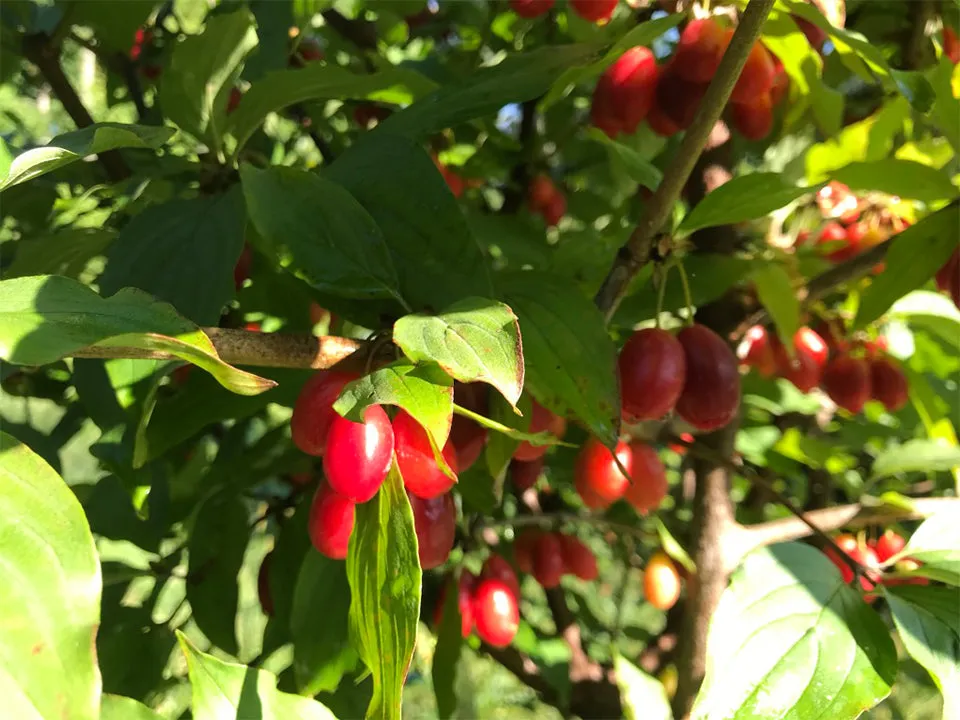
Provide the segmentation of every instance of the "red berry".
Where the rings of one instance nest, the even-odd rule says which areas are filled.
[[[681,33],[673,59],[678,74],[687,81],[699,84],[706,84],[711,81],[719,65],[728,42],[726,30],[712,17],[690,21]]]
[[[510,466],[510,477],[514,487],[518,492],[522,492],[534,486],[540,475],[544,466],[544,459],[540,458],[535,460],[527,462],[512,460]]]
[[[320,552],[333,559],[344,559],[347,554],[349,539],[353,529],[355,520],[355,503],[348,498],[341,496],[324,483],[320,485],[312,500],[309,516],[309,533],[312,544]]]
[[[292,67],[302,67],[306,64],[323,60],[325,56],[323,50],[322,46],[317,38],[313,37],[305,37],[297,44],[295,53],[289,57],[289,65]]]
[[[514,542],[514,558],[519,571],[529,574],[533,574],[534,562],[534,551],[540,535],[540,531],[533,529],[528,529],[520,533],[516,538]]]
[[[749,103],[731,103],[731,121],[733,126],[741,135],[749,140],[757,141],[766,137],[770,134],[773,124],[773,102],[770,92],[758,95]]]
[[[779,104],[789,91],[790,83],[789,77],[780,59],[774,56],[775,75],[773,87],[770,92],[770,97],[771,101],[774,106]]]
[[[689,127],[695,117],[707,88],[708,84],[693,83],[682,78],[678,73],[674,62],[670,62],[664,67],[657,83],[654,103],[668,120],[681,131]]]
[[[504,582],[493,579],[486,579],[479,582],[474,595],[473,602],[477,635],[485,642],[495,647],[506,647],[512,642],[519,628],[519,614],[518,599]]]
[[[235,287],[238,291],[242,287],[245,281],[249,276],[253,258],[252,251],[249,245],[244,246],[234,268],[234,275]]]
[[[648,48],[640,46],[628,50],[606,69],[599,79],[592,98],[591,119],[595,125],[612,137],[621,132],[632,134],[651,109],[656,94],[658,71],[654,55]]]
[[[754,325],[747,330],[741,343],[738,347],[737,354],[744,365],[754,368],[764,377],[770,377],[777,372],[777,361],[775,355],[775,346],[778,345],[776,336],[769,334],[766,328],[760,325]]]
[[[879,568],[880,564],[877,555],[873,549],[867,546],[860,546],[856,539],[848,535],[842,535],[837,537],[835,541],[845,554],[865,568],[870,569]],[[837,555],[833,548],[826,548],[825,553],[828,557],[840,571],[844,582],[848,583],[853,580],[854,572],[844,560]],[[861,587],[865,590],[870,590],[874,589],[874,582],[862,576],[860,580]],[[878,579],[876,574],[870,573],[874,580]]]
[[[589,22],[606,22],[613,15],[619,0],[568,0],[573,12]]]
[[[804,18],[794,15],[790,16],[807,39],[812,48],[820,52],[827,39],[827,33],[817,26]]]
[[[564,535],[558,535],[565,567],[576,576],[582,580],[589,581],[595,580],[599,575],[596,559],[593,553],[576,537]]]
[[[547,176],[542,174],[535,177],[530,183],[528,191],[528,204],[531,211],[536,212],[541,212],[553,199],[558,191],[552,180]]]
[[[457,459],[457,472],[464,472],[474,464],[483,452],[488,434],[486,429],[471,419],[458,415],[453,415],[449,443],[455,448]],[[454,383],[454,402],[459,406],[485,416],[488,412],[487,386],[483,383]]]
[[[877,540],[873,547],[879,563],[884,563],[894,556],[900,553],[906,545],[906,540],[901,536],[892,530],[886,530]]]
[[[516,598],[520,598],[520,584],[515,572],[509,562],[501,556],[496,554],[492,554],[487,559],[482,568],[480,576],[481,580],[490,579],[497,580],[505,584]]]
[[[313,375],[303,386],[296,401],[291,418],[291,433],[293,441],[300,450],[310,455],[319,456],[323,455],[330,426],[334,419],[339,416],[332,407],[345,385],[359,377],[355,373],[336,370],[323,370]]]
[[[268,616],[274,616],[274,606],[270,589],[269,580],[270,568],[273,551],[270,551],[263,559],[258,574],[258,595],[263,612]]]
[[[825,341],[814,331],[807,327],[802,327],[795,334],[793,339],[794,349],[794,355],[792,359],[778,342],[774,351],[778,369],[782,376],[791,382],[800,390],[805,393],[810,391],[818,385],[829,354],[829,350]]]
[[[394,419],[392,426],[397,463],[407,490],[422,498],[433,498],[441,496],[452,488],[456,481],[455,477],[449,477],[443,473],[434,456],[427,433],[419,423],[405,411],[400,410]],[[448,440],[442,451],[443,458],[454,473],[458,471],[456,451]]]
[[[960,250],[956,250],[938,272],[936,273],[935,280],[938,290],[947,294],[952,298],[955,305],[960,309]]]
[[[661,329],[647,328],[636,332],[627,340],[619,354],[618,363],[621,390],[623,418],[629,422],[658,419],[672,410],[683,389],[686,376],[686,362],[682,346],[675,336]]]
[[[542,406],[536,400],[533,399],[529,429],[529,433],[549,432],[559,439],[566,433],[566,421],[563,417],[556,415]],[[550,446],[535,446],[525,441],[518,446],[512,458],[526,462],[541,458]]]
[[[632,454],[632,469],[631,474],[633,482],[626,488],[625,499],[638,511],[644,514],[659,507],[667,493],[668,486],[665,469],[656,451],[646,443],[635,441],[630,446]]]
[[[519,17],[531,19],[546,14],[554,4],[554,0],[510,0],[509,6]]]
[[[668,610],[674,606],[679,598],[681,591],[681,580],[678,571],[670,558],[664,552],[658,551],[651,556],[643,573],[643,587],[646,600],[657,609]]]
[[[731,102],[749,103],[754,102],[756,98],[769,93],[773,87],[776,70],[772,56],[762,44],[757,42],[752,47],[740,76],[737,81],[731,94]]]
[[[906,377],[896,362],[886,356],[870,359],[870,383],[873,399],[877,400],[883,404],[889,412],[895,412],[901,409],[908,401],[908,387]]]
[[[827,364],[822,375],[821,386],[830,398],[840,407],[853,414],[859,413],[872,394],[871,385],[870,368],[865,360],[845,355],[840,355]]]
[[[236,110],[242,98],[243,93],[239,88],[233,87],[230,92],[226,108],[226,114],[230,114]]]
[[[456,510],[453,498],[450,493],[429,499],[423,499],[409,492],[408,496],[413,513],[418,543],[418,551],[421,568],[427,570],[437,567],[446,562],[453,547],[456,529]]]
[[[575,477],[575,484],[582,497],[586,494],[599,498],[606,504],[614,502],[623,496],[629,484],[628,478],[622,473],[614,458],[614,454],[597,439],[591,436],[582,447],[577,459],[574,471]],[[633,472],[633,459],[630,444],[621,440],[616,447],[616,457],[631,476]]]
[[[468,637],[474,628],[474,605],[473,596],[477,581],[477,578],[468,571],[462,571],[457,587],[458,593],[458,604],[461,617],[461,633],[464,638]],[[434,626],[439,627],[441,622],[446,595],[450,583],[446,582],[440,592],[434,612]]]
[[[677,414],[691,425],[700,430],[715,430],[729,423],[738,412],[740,401],[740,378],[735,355],[723,339],[711,330],[701,325],[693,325],[680,331],[677,337],[684,349],[687,372],[683,391],[676,405]]]
[[[895,578],[891,577],[883,579],[883,584],[887,586],[894,586],[911,584],[920,585],[928,585],[930,581],[929,578],[918,576],[913,577]],[[896,572],[910,572],[915,571],[922,566],[919,562],[911,558],[905,558],[896,562],[894,568]]]
[[[376,494],[390,469],[394,448],[394,436],[388,416],[380,406],[373,405],[364,410],[364,422],[358,423],[337,415],[330,424],[323,459],[324,473],[332,488],[339,493],[357,502],[366,502]]]
[[[658,135],[665,137],[669,137],[674,135],[681,131],[681,128],[671,119],[667,116],[658,102],[655,101],[646,119],[651,130]]]
[[[554,533],[542,533],[537,538],[533,548],[533,574],[537,581],[546,589],[557,587],[566,569],[559,540]]]
[[[830,244],[830,248],[825,255],[828,260],[835,263],[842,262],[856,255],[860,251],[857,243],[849,238],[846,228],[836,222],[830,222],[824,226],[817,240],[818,245]]]
[[[945,25],[943,29],[943,52],[955,65],[960,63],[960,40],[952,27]]]
[[[563,193],[558,191],[547,205],[542,209],[542,215],[547,227],[556,227],[566,213],[567,207],[566,199]]]

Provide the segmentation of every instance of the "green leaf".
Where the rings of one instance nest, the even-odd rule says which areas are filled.
[[[886,158],[869,162],[854,162],[832,173],[833,179],[846,184],[854,191],[878,191],[904,198],[920,200],[927,203],[954,198],[960,191],[951,181],[949,175],[944,172],[918,162],[893,158]]]
[[[33,276],[0,282],[0,358],[21,365],[40,365],[49,364],[91,345],[136,348],[170,353],[196,364],[212,374],[227,389],[245,395],[257,394],[274,386],[274,382],[234,368],[221,360],[209,338],[193,324],[176,314],[173,308],[136,289],[126,288],[109,298],[102,298],[89,288],[73,280],[57,276]]]
[[[370,214],[382,230],[398,274],[401,293],[415,310],[437,310],[468,296],[491,296],[493,292],[484,256],[456,201],[433,162],[422,148],[410,139],[371,132],[334,162],[326,176],[344,186]]]
[[[235,112],[228,116],[226,130],[236,136],[238,152],[269,114],[301,102],[325,99],[366,99],[388,103],[407,104],[435,90],[438,85],[416,71],[402,67],[392,67],[369,74],[357,74],[339,66],[327,64],[313,64],[301,69],[288,69],[268,73],[245,92]]]
[[[0,431],[0,564],[7,579],[0,595],[0,686],[4,687],[3,713],[11,718],[75,718],[79,720],[97,720],[101,685],[94,642],[100,620],[101,572],[94,541],[78,499],[54,470],[25,444]]]
[[[240,171],[249,217],[259,233],[277,249],[289,255],[298,275],[318,289],[340,296],[360,298],[399,298],[398,279],[383,234],[375,221],[348,191],[339,185],[306,171],[283,167],[273,167],[263,170],[245,164]]]
[[[707,194],[684,218],[678,229],[678,234],[690,234],[702,228],[735,224],[764,217],[804,195],[816,192],[820,186],[802,187],[787,185],[778,173],[752,173],[736,177]]]
[[[907,472],[925,472],[946,471],[960,465],[960,448],[929,439],[913,439],[900,444],[887,447],[877,456],[872,466],[872,478],[875,479]]]
[[[163,720],[163,717],[145,705],[134,699],[117,695],[103,694],[99,720]]]
[[[444,447],[451,427],[453,400],[452,379],[434,363],[413,364],[405,360],[400,360],[379,369],[347,385],[334,405],[334,409],[342,415],[356,422],[362,422],[364,411],[371,405],[394,405],[406,410],[429,434],[438,449]]]
[[[189,554],[189,575],[186,585],[186,597],[191,606],[193,618],[202,632],[218,647],[234,656],[238,651],[235,630],[238,602],[238,575],[241,568],[249,534],[247,513],[239,498],[215,495],[204,502],[195,517],[187,546]]]
[[[673,716],[665,687],[661,682],[641,670],[617,652],[613,657],[614,671],[626,720],[672,720]]]
[[[395,461],[382,487],[372,501],[356,506],[356,523],[350,542],[346,564],[352,599],[349,612],[351,635],[362,659],[372,674],[373,694],[367,713],[367,718],[399,719],[403,684],[413,655],[420,609],[421,577],[413,516],[398,468]]]
[[[224,718],[234,718],[246,720],[278,720],[282,718],[296,718],[300,720],[337,720],[330,710],[314,700],[282,692],[276,689],[277,678],[270,672],[234,663],[225,662],[200,651],[192,645],[183,633],[177,630],[177,636],[186,659],[192,692],[192,717],[196,720],[220,720]]]
[[[621,411],[616,364],[617,349],[605,329],[602,316],[591,301],[571,289],[568,282],[558,277],[536,272],[504,273],[499,280],[501,291],[518,316],[523,337],[527,384],[534,396],[548,408],[570,409],[583,423],[588,430],[610,447],[615,446],[619,433]]]
[[[839,571],[823,553],[805,544],[785,543],[754,551],[734,574],[711,621],[705,679],[693,711],[693,718],[728,718],[732,720],[766,717],[854,719],[888,695],[897,673],[896,650],[880,617],[862,601],[858,593],[844,583]]]
[[[165,115],[180,127],[200,139],[209,141],[215,150],[220,151],[226,122],[226,107],[244,58],[257,44],[254,18],[248,9],[244,8],[232,12],[216,14],[208,18],[203,33],[188,37],[174,46],[160,85],[159,97]]]
[[[695,574],[697,571],[696,565],[690,556],[665,525],[660,517],[656,517],[656,527],[661,546],[668,556],[684,567],[690,574]]]
[[[124,287],[136,287],[174,306],[181,315],[201,325],[216,325],[225,304],[233,297],[235,290],[234,269],[243,247],[245,223],[243,197],[238,186],[226,193],[170,202],[151,206],[131,219],[123,228],[107,254],[108,261],[106,269],[99,279],[100,292],[111,295]]]
[[[783,266],[776,262],[768,262],[754,271],[751,276],[761,303],[767,310],[777,329],[781,341],[789,348],[793,348],[793,337],[800,325],[800,306],[790,277]]]
[[[939,60],[939,64],[936,69],[932,71],[931,77],[936,98],[931,116],[936,120],[938,127],[953,148],[956,153],[960,153],[960,100],[954,96],[952,81],[955,65],[946,55],[942,55]]]
[[[297,579],[290,622],[290,630],[294,645],[294,671],[300,693],[307,695],[334,691],[344,675],[354,669],[359,659],[356,650],[349,642],[349,611],[351,595],[344,562],[329,559],[311,548],[304,558]]]
[[[543,94],[563,71],[570,67],[589,63],[597,58],[598,48],[591,45],[555,45],[526,53],[510,54],[501,64],[480,69],[459,81],[448,84],[414,103],[409,108],[390,117],[373,131],[406,136],[412,138],[420,138],[496,112],[507,103],[528,101]]]
[[[896,301],[891,307],[887,314],[890,319],[901,320],[913,328],[919,327],[928,330],[941,340],[960,349],[960,310],[953,303],[951,299],[942,294],[926,291],[914,291]]]
[[[497,389],[511,404],[515,404],[522,391],[524,382],[524,359],[517,317],[508,305],[487,298],[471,297],[455,303],[436,315],[414,314],[400,318],[394,325],[393,340],[413,362],[428,361],[437,363],[446,373],[463,382],[485,382]]]
[[[606,146],[610,151],[611,155],[620,159],[627,169],[632,179],[638,183],[652,190],[656,189],[662,179],[662,172],[646,158],[632,148],[608,137],[605,133],[596,128],[592,128],[587,131],[590,138]]]
[[[885,587],[884,593],[900,637],[907,652],[929,672],[944,698],[943,718],[960,717],[960,613],[956,612],[960,604],[960,592],[957,588],[925,587],[903,585],[895,588]]]
[[[13,161],[6,176],[0,183],[0,191],[29,180],[88,156],[122,148],[139,148],[156,149],[166,143],[176,131],[171,128],[145,126],[109,122],[99,123],[55,137],[47,145],[32,149],[16,157]]]
[[[933,277],[960,243],[960,203],[955,202],[904,230],[893,238],[886,259],[885,268],[862,293],[853,329],[863,328],[878,319],[898,300],[911,291],[916,289]]]
[[[91,259],[102,254],[116,237],[116,231],[100,228],[66,228],[57,232],[38,237],[22,238],[16,242],[16,254],[13,261],[3,274],[6,279],[25,276],[53,274],[76,278],[82,273]]]
[[[960,586],[960,510],[952,509],[937,513],[923,522],[910,538],[900,556],[913,558],[923,565],[909,574],[927,577],[956,586]]]
[[[446,581],[443,607],[431,669],[431,674],[437,706],[437,712],[441,720],[447,720],[455,715],[457,707],[456,682],[457,668],[460,660],[463,643],[461,616],[459,606],[458,579],[452,575]]]

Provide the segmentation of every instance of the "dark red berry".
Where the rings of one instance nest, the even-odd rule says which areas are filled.
[[[338,494],[325,483],[317,489],[312,501],[309,516],[309,533],[312,544],[320,552],[333,559],[344,559],[347,555],[349,539],[353,529],[355,520],[355,502]]]
[[[729,423],[738,412],[740,401],[740,378],[735,355],[723,339],[711,330],[702,325],[693,325],[680,331],[677,337],[684,349],[686,364],[686,379],[683,391],[676,405],[677,414],[691,425],[700,430],[715,430]]]
[[[686,376],[686,363],[683,348],[675,336],[659,328],[647,328],[635,332],[624,345],[618,358],[623,418],[629,422],[658,419],[672,410],[683,389]]]
[[[873,398],[883,404],[888,411],[895,412],[901,409],[907,402],[909,397],[907,380],[903,372],[897,363],[888,356],[880,356],[869,361],[870,369],[870,385]]]
[[[337,492],[357,502],[366,502],[376,494],[390,469],[394,448],[394,437],[389,418],[380,406],[373,405],[364,410],[364,422],[358,423],[337,415],[330,424],[323,459],[324,473],[331,487]]]
[[[474,628],[474,602],[473,597],[477,582],[477,578],[468,571],[463,571],[457,584],[458,600],[458,607],[461,618],[461,629],[462,637],[468,637]],[[447,582],[443,585],[436,604],[433,618],[435,627],[439,628],[442,618],[446,595],[451,582]]]
[[[599,573],[595,556],[585,544],[576,537],[564,535],[558,535],[564,562],[566,569],[582,580],[591,581],[597,578]]]
[[[693,83],[684,79],[679,75],[673,62],[669,62],[663,69],[657,83],[654,104],[659,107],[659,111],[679,130],[684,130],[688,128],[696,115],[707,89],[708,85],[704,84]]]
[[[781,344],[777,343],[774,352],[780,374],[795,385],[801,392],[809,392],[819,384],[823,369],[826,364],[829,352],[826,342],[814,331],[806,327],[802,327],[795,334],[793,339],[794,355],[790,358]]]
[[[769,135],[773,126],[773,100],[770,92],[758,95],[750,103],[731,103],[731,122],[734,129],[747,139],[755,141],[761,140]]]
[[[621,133],[632,134],[649,112],[655,97],[659,72],[654,55],[648,48],[640,46],[628,50],[606,69],[599,79],[592,98],[591,117],[592,123],[612,138]]]
[[[859,413],[872,394],[871,385],[870,369],[868,364],[865,360],[847,355],[841,355],[828,363],[823,372],[821,382],[821,386],[834,403],[853,414]]]
[[[555,0],[510,0],[509,4],[511,9],[520,17],[530,19],[538,17],[547,13],[554,4]]]
[[[294,444],[302,451],[310,455],[319,456],[323,455],[330,426],[334,419],[339,416],[332,406],[347,383],[351,382],[359,377],[354,373],[336,370],[324,370],[315,374],[305,383],[298,396],[291,418],[291,433]]]
[[[776,70],[772,56],[762,44],[757,42],[752,47],[740,76],[737,81],[731,94],[731,101],[737,103],[751,103],[761,96],[769,93],[773,87]]]
[[[481,579],[494,579],[503,582],[511,591],[515,597],[520,598],[520,584],[515,572],[509,562],[501,556],[496,554],[491,554],[485,562],[482,568],[480,576]]]
[[[557,587],[566,569],[559,540],[554,533],[542,533],[537,538],[533,548],[533,574],[537,581],[546,589]]]
[[[448,493],[434,498],[424,499],[408,492],[408,496],[413,513],[418,543],[418,551],[421,568],[427,570],[440,566],[446,562],[453,547],[456,530],[456,508],[452,495]]]
[[[549,432],[559,439],[566,433],[566,421],[563,417],[556,415],[542,406],[534,399],[531,404],[531,415],[528,433]],[[522,442],[514,453],[512,458],[523,461],[531,461],[542,457],[550,446],[543,445],[538,447],[527,442]]]
[[[514,558],[517,566],[520,571],[528,574],[533,574],[534,562],[534,551],[540,535],[540,531],[533,529],[528,529],[521,532],[515,539],[513,548],[514,552]]]
[[[540,475],[544,466],[544,458],[539,459],[527,462],[512,460],[510,466],[510,477],[514,487],[518,492],[522,492],[534,486]]]

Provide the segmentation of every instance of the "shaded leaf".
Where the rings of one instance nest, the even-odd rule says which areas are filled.
[[[657,188],[662,178],[662,172],[651,161],[644,157],[637,150],[610,138],[603,132],[596,128],[592,128],[587,132],[590,138],[606,146],[612,155],[621,160],[634,181],[652,190]]]
[[[775,325],[780,339],[787,348],[793,348],[793,337],[800,325],[800,306],[790,277],[782,265],[775,262],[769,262],[753,271],[751,276],[761,303],[767,310]]]
[[[620,692],[625,718],[629,720],[672,720],[673,716],[665,687],[661,682],[639,669],[618,652],[614,656],[613,660],[617,686]]]
[[[913,558],[921,563],[921,567],[909,574],[927,577],[956,586],[960,586],[960,510],[952,509],[942,511],[925,520],[909,539],[900,556]]]
[[[885,448],[876,458],[871,468],[873,479],[907,472],[923,472],[946,471],[960,464],[960,448],[929,439],[913,439],[903,443]]]
[[[32,275],[61,275],[75,278],[81,274],[91,259],[102,254],[116,237],[116,231],[100,228],[67,228],[57,232],[38,237],[22,238],[17,242],[14,260],[4,273],[4,277],[8,279]]]

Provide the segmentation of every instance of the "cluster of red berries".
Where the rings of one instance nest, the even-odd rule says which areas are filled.
[[[506,647],[513,641],[519,628],[520,613],[519,609],[520,585],[513,567],[501,556],[493,554],[485,562],[478,577],[464,569],[458,581],[458,605],[461,617],[461,634],[466,638],[474,629],[482,641],[496,647]],[[445,584],[438,600],[434,614],[434,623],[439,628],[447,589]]]
[[[641,46],[626,51],[601,75],[593,95],[591,117],[593,124],[613,139],[620,133],[633,134],[641,121],[646,120],[655,133],[668,137],[689,127],[733,34],[732,28],[726,28],[712,17],[690,21],[682,32],[674,55],[660,68],[651,50]],[[773,127],[773,109],[785,95],[789,81],[781,62],[758,41],[752,48],[731,95],[730,123],[742,136],[756,141],[767,136]]]
[[[156,56],[155,37],[153,29],[140,27],[135,31],[134,40],[128,53],[129,59],[134,63],[139,63],[141,75],[150,80],[155,80],[161,75],[162,67],[155,62],[149,61],[145,56],[149,55]]]
[[[595,557],[588,547],[576,537],[559,533],[542,531],[535,529],[527,529],[518,535],[514,544],[514,555],[517,566],[521,571],[532,575],[544,589],[556,588],[565,574],[571,574],[585,581],[595,580],[598,576],[598,569]]]
[[[835,543],[845,554],[866,569],[868,577],[860,577],[860,584],[863,590],[868,591],[873,590],[877,583],[888,586],[907,584],[929,584],[929,580],[923,577],[883,578],[879,571],[882,565],[903,551],[907,541],[893,530],[887,530],[878,539],[863,541],[850,534],[841,534],[834,538]],[[823,551],[840,571],[845,583],[850,583],[854,577],[854,572],[832,547]],[[920,563],[911,558],[904,558],[896,562],[895,569],[900,572],[912,571],[920,567]],[[867,600],[874,599],[868,595]]]
[[[946,293],[953,301],[956,306],[960,309],[960,249],[957,249],[950,257],[944,265],[936,274],[935,280],[938,289],[942,292]]]
[[[569,6],[574,13],[588,22],[605,23],[612,17],[619,0],[569,0]],[[521,17],[531,19],[546,14],[553,6],[556,0],[510,0],[510,8]]]
[[[668,491],[665,469],[655,449],[643,442],[635,441],[631,443],[621,440],[613,453],[595,438],[590,438],[583,446],[577,458],[574,472],[576,490],[587,507],[593,509],[604,509],[622,498],[632,505],[638,512],[645,514],[658,508]],[[624,469],[630,477],[623,474]]]
[[[900,410],[908,401],[908,386],[906,378],[898,363],[886,353],[886,341],[882,338],[854,343],[838,338],[830,324],[823,323],[819,327],[821,333],[808,327],[801,327],[793,336],[793,357],[789,357],[779,338],[761,326],[753,326],[747,332],[738,350],[743,364],[756,370],[765,377],[779,376],[788,380],[805,393],[819,386],[839,406],[854,414],[858,414],[869,399],[880,401],[890,413]]]
[[[552,227],[556,226],[565,214],[567,207],[566,196],[547,175],[537,175],[530,184],[528,194],[528,207],[532,213],[541,214],[547,226]]]

